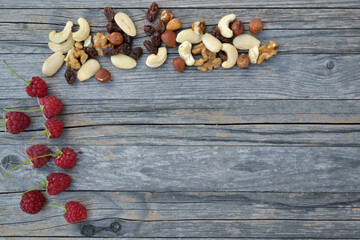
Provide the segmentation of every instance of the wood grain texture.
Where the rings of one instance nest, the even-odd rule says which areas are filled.
[[[79,194],[75,192],[66,192],[54,197],[48,198],[48,204],[59,204],[74,199],[82,202],[88,210],[89,217],[86,223],[68,225],[59,213],[58,209],[47,207],[37,215],[28,216],[19,209],[18,205],[19,197],[15,194],[2,194],[3,202],[0,206],[0,216],[9,216],[0,223],[1,236],[80,236],[81,225],[91,224],[97,229],[108,228],[112,221],[119,221],[122,225],[122,230],[116,234],[105,229],[96,233],[94,237],[195,237],[267,237],[271,238],[282,237],[310,237],[346,238],[355,237],[360,213],[359,193],[298,193],[288,193],[216,192],[83,192]],[[333,233],[326,233],[333,228],[338,230]],[[292,228],[290,233],[286,228]]]

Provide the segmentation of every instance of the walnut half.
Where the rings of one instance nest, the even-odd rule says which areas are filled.
[[[278,53],[278,52],[279,51],[274,49],[278,46],[278,43],[272,40],[270,40],[268,44],[263,45],[260,47],[259,48],[259,55],[258,59],[257,64],[261,64],[264,60],[266,60],[270,58]]]
[[[68,53],[65,59],[67,68],[68,67],[70,67],[75,70],[79,70],[80,69],[82,64],[83,64],[87,61],[88,57],[84,50],[77,48],[74,45],[71,50]],[[80,62],[79,60],[80,58]]]

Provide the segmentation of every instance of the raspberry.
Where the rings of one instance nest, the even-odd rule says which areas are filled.
[[[54,161],[57,166],[66,169],[73,168],[76,164],[77,160],[75,151],[73,149],[69,148],[63,148],[62,150],[62,154],[59,156],[54,158]]]
[[[66,210],[66,212],[64,215],[64,217],[68,223],[73,223],[81,221],[86,219],[87,217],[87,213],[86,209],[81,203],[74,201],[69,201],[71,202],[67,202],[65,206]]]
[[[47,146],[40,144],[36,144],[38,145],[29,146],[31,147],[27,148],[26,153],[29,158],[32,159],[31,162],[34,168],[40,168],[42,167],[50,160],[51,156],[51,151]],[[37,158],[36,157],[42,156],[44,155],[48,155],[48,156]]]
[[[46,133],[48,138],[56,138],[60,137],[63,131],[63,125],[62,121],[54,118],[50,119],[45,122],[45,126],[46,128],[45,133]]]
[[[42,111],[45,117],[48,119],[55,117],[61,113],[63,108],[62,101],[56,97],[54,96],[46,96],[42,98],[39,101]]]
[[[56,195],[66,190],[71,184],[71,179],[69,175],[62,173],[52,173],[47,176],[47,193],[50,195]]]
[[[5,116],[5,123],[1,124],[0,125],[5,125],[8,132],[14,134],[18,134],[22,132],[27,128],[28,128],[31,122],[30,118],[25,113],[19,112],[7,112]]]
[[[20,206],[21,210],[26,213],[31,214],[36,214],[41,211],[45,203],[45,199],[42,193],[37,190],[33,190],[24,194],[21,199]]]

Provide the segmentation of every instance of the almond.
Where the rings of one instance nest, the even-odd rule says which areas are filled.
[[[162,41],[168,46],[171,47],[176,47],[177,44],[176,39],[176,34],[172,31],[170,30],[166,30],[161,36]]]
[[[166,27],[167,31],[168,30],[174,31],[180,29],[182,25],[179,19],[177,18],[173,18],[173,19],[169,21]]]

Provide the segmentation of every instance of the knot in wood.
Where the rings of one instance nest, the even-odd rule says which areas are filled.
[[[94,226],[89,224],[90,225],[84,225],[81,229],[81,235],[88,237],[90,237],[94,235],[95,234],[95,230]]]
[[[328,61],[326,65],[328,69],[333,69],[334,68],[334,64],[333,61]]]
[[[120,231],[122,227],[120,223],[116,221],[112,223],[111,223],[110,227],[110,231],[114,232],[115,233]]]
[[[4,157],[3,157],[1,161],[1,166],[5,169],[10,169],[15,166],[19,164],[20,163],[20,159],[15,155],[8,155]]]

